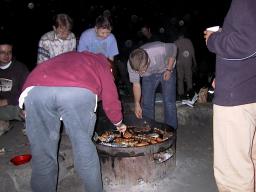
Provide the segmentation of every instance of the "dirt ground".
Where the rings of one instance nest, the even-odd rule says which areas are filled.
[[[120,188],[120,186],[104,186],[104,190],[107,192],[167,192],[216,192],[217,190],[213,175],[213,167],[212,128],[212,107],[211,103],[206,105],[197,105],[193,108],[186,106],[182,106],[178,108],[179,123],[179,127],[177,131],[176,166],[175,169],[168,173],[163,180],[152,183],[143,183],[139,185]],[[0,154],[0,191],[7,192],[30,192],[29,182],[31,171],[30,163],[19,166],[12,165],[8,160],[15,155],[29,153],[29,144],[26,136],[24,136],[21,129],[23,125],[19,122],[13,122],[14,127],[8,132],[0,137],[0,149],[5,149],[5,152]],[[74,174],[70,174],[67,176],[63,177],[58,187],[58,192],[83,192],[83,187],[78,177]]]

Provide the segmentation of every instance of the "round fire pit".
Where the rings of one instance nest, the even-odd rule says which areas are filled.
[[[152,120],[144,119],[138,119],[132,114],[126,114],[124,118],[125,125],[137,126],[139,127],[144,125],[145,121],[150,127],[157,127],[158,129],[167,130],[174,133],[169,138],[159,143],[154,144],[150,144],[146,146],[136,147],[118,147],[108,146],[98,143],[96,145],[98,151],[101,164],[102,174],[104,185],[111,185],[130,186],[138,184],[152,182],[162,178],[166,176],[166,174],[174,168],[176,164],[175,156],[176,148],[176,135],[174,129],[165,124],[157,122]],[[96,131],[99,135],[104,131],[114,129],[116,128],[110,123],[106,117],[100,117],[97,122]]]

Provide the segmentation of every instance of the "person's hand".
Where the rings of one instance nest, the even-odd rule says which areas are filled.
[[[215,77],[212,82],[212,86],[215,90],[215,84],[216,86],[215,81]]]
[[[218,26],[215,26],[219,28],[213,30],[211,29],[210,31],[208,27],[204,32],[204,36],[206,44],[207,46],[207,42],[209,38],[213,33],[217,32],[221,32],[222,30],[223,29]]]
[[[165,80],[169,80],[171,76],[172,71],[166,70],[163,75],[163,79]]]
[[[215,33],[213,31],[209,31],[205,30],[204,33],[204,38],[207,45],[207,43],[208,39],[212,33]]]
[[[121,125],[116,126],[117,130],[122,133],[124,133],[126,131],[127,127],[124,123],[119,124]]]
[[[141,104],[135,104],[135,108],[134,111],[137,118],[141,119],[142,117],[142,109],[140,105]]]

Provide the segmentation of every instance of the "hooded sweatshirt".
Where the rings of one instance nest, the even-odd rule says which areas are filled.
[[[34,86],[65,87],[76,87],[85,88],[89,90],[96,94],[102,101],[103,108],[106,114],[113,124],[116,124],[122,121],[121,104],[118,98],[117,90],[115,85],[113,76],[110,70],[108,62],[106,58],[101,54],[95,54],[87,52],[69,52],[57,56],[44,62],[36,67],[30,74],[27,79],[23,87],[23,90],[30,87]]]

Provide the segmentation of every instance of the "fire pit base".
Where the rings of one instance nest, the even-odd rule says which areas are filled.
[[[172,170],[176,166],[175,151],[174,146],[169,149],[160,153],[151,154],[147,154],[143,156],[131,157],[114,157],[102,155],[99,155],[101,164],[102,174],[103,181],[104,185],[110,185],[131,186],[146,183],[153,182],[160,179],[165,177],[168,172]],[[159,159],[158,156],[159,155],[164,159]],[[165,160],[164,158],[168,158],[170,159]]]
[[[115,147],[107,146],[100,144],[96,144],[98,152],[101,165],[103,184],[108,186],[113,185],[120,186],[120,190],[121,192],[124,186],[132,186],[145,183],[150,183],[158,180],[164,177],[171,172],[176,165],[176,131],[172,128],[166,124],[147,119],[137,119],[133,113],[125,114],[124,118],[124,122],[128,125],[137,126],[142,128],[146,121],[148,125],[153,128],[156,128],[167,131],[172,133],[168,139],[156,144],[151,144],[146,146],[136,147]],[[103,116],[101,116],[98,120],[96,128],[97,133],[101,134],[100,133],[105,130],[111,130],[116,128],[110,123],[109,123],[108,119]]]

